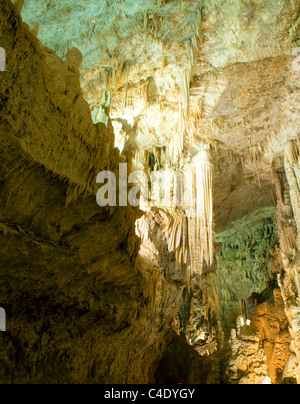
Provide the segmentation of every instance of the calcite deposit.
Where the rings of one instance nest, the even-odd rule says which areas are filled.
[[[6,331],[0,331],[0,383],[112,383],[291,384],[300,383],[300,135],[299,131],[300,45],[300,5],[298,0],[38,0],[0,0],[0,276],[0,307],[5,310]],[[100,207],[97,198],[101,173],[111,172],[116,179],[116,203]],[[123,195],[121,169],[125,164],[129,173],[140,171]],[[127,203],[125,193],[140,184],[139,208]]]

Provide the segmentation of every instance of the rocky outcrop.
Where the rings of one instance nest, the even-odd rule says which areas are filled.
[[[271,380],[268,375],[268,369],[266,363],[266,356],[259,344],[260,336],[255,328],[245,327],[241,330],[240,323],[238,327],[241,331],[237,334],[235,329],[232,330],[231,337],[231,355],[229,360],[227,373],[230,384],[271,384]]]
[[[241,316],[238,320],[237,327],[231,330],[231,354],[228,365],[228,376],[231,383],[242,384],[280,384],[285,383],[290,384],[291,380],[295,380],[295,369],[292,364],[292,360],[293,356],[290,349],[291,338],[288,326],[288,320],[284,309],[284,305],[280,290],[279,288],[274,290],[273,296],[270,300],[255,307],[252,313],[251,318],[247,324]]]
[[[254,326],[256,326],[260,333],[260,343],[266,355],[266,362],[269,371],[268,373],[273,384],[276,384],[282,382],[283,372],[291,354],[290,347],[291,339],[288,327],[288,322],[284,308],[284,305],[280,290],[279,288],[274,290],[274,298],[256,308],[251,319]]]
[[[144,264],[137,256],[139,241],[134,232],[134,223],[139,212],[129,208],[114,208],[103,209],[97,206],[95,196],[97,172],[106,169],[117,170],[120,159],[119,153],[113,148],[114,140],[111,124],[107,127],[103,124],[93,125],[89,108],[82,95],[78,79],[77,58],[71,58],[65,63],[50,49],[44,48],[23,22],[14,6],[8,0],[1,0],[0,15],[1,43],[7,53],[7,70],[1,74],[0,89],[1,106],[0,117],[1,164],[0,171],[0,239],[1,249],[0,266],[0,305],[5,308],[7,315],[7,333],[0,333],[1,347],[0,374],[2,383],[43,383],[96,383],[145,383],[154,380],[155,364],[168,340],[168,335],[174,315],[179,311],[181,294],[176,285],[166,282],[159,268]]]

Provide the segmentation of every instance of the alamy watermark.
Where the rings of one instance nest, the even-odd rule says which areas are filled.
[[[4,309],[0,307],[0,332],[5,332],[6,330],[6,313]]]
[[[195,185],[195,173],[193,169],[182,171],[177,171],[169,169],[162,171],[155,171],[150,174],[150,178],[144,171],[137,171],[131,172],[128,176],[128,170],[127,163],[120,163],[119,166],[118,190],[117,187],[117,177],[113,172],[107,171],[103,171],[98,174],[96,182],[99,184],[103,184],[98,191],[96,196],[97,204],[101,207],[109,206],[114,207],[119,206],[124,207],[129,205],[133,207],[141,207],[145,206],[160,207],[181,207],[185,210],[187,217],[195,217],[199,215],[199,202],[201,198],[200,192]]]
[[[0,47],[0,71],[4,72],[5,70],[6,72],[6,52],[4,48]]]

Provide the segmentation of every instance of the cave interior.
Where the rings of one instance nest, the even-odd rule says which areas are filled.
[[[300,383],[300,165],[300,4],[298,0],[144,0],[0,0],[0,379],[0,384],[296,384]]]

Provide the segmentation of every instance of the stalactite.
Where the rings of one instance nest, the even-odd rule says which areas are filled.
[[[296,163],[298,162],[299,154],[299,149],[297,144],[296,141],[292,140],[289,140],[286,145],[285,150],[286,155],[288,158],[291,165],[292,166]]]
[[[155,148],[151,153],[143,149],[136,150],[133,162],[134,169],[146,169],[151,159],[154,166],[156,180],[152,189],[152,202],[149,202],[149,209],[155,202],[155,207],[167,212],[169,216],[167,228],[164,232],[167,240],[168,251],[175,254],[177,266],[181,268],[187,277],[187,281],[196,275],[201,276],[203,265],[212,266],[214,256],[214,250],[213,196],[214,174],[213,151],[210,145],[203,145],[198,153],[191,162],[183,165],[182,180],[178,180],[178,170],[168,168],[167,157],[163,148]],[[137,234],[142,235],[143,231],[147,233],[143,226],[143,222],[139,221]],[[183,181],[181,185],[177,182]]]
[[[270,134],[272,135],[268,135],[264,143],[264,147],[265,151],[267,154],[271,154],[275,153],[278,149],[279,145],[278,139],[275,133]]]
[[[107,85],[106,83],[102,97],[102,101],[100,107],[95,107],[93,113],[93,123],[96,124],[101,122],[108,126],[109,112],[111,101],[111,92],[109,91],[107,96]]]
[[[183,263],[188,269],[189,279],[195,275],[202,275],[203,264],[212,265],[213,261],[213,195],[214,167],[210,148],[208,146],[202,149],[194,159],[194,176],[185,176],[185,186],[189,191],[193,189],[196,196],[196,208],[191,210],[191,195],[185,198],[186,208],[184,217],[174,216],[172,223],[170,227],[168,247],[170,252],[176,250],[177,265]]]
[[[136,221],[136,235],[144,242],[148,240],[149,236],[149,223],[148,223],[145,215]]]
[[[263,154],[263,150],[262,145],[259,144],[254,146],[250,146],[247,157],[247,163],[254,166],[255,174],[256,174],[260,190],[262,189],[260,174],[260,170],[261,160]]]
[[[299,231],[300,227],[300,186],[299,188],[300,180],[300,169],[298,157],[299,155],[299,149],[296,141],[291,140],[287,142],[285,149],[284,162],[285,171],[286,175],[289,185],[289,191],[295,220]],[[299,249],[300,244],[300,240],[298,238],[297,243]]]
[[[200,245],[200,252],[197,248],[195,252],[196,256],[195,257],[196,263],[200,268],[193,268],[200,276],[202,272],[202,265],[205,261],[207,265],[212,265],[213,261],[213,194],[214,172],[214,168],[210,146],[204,146],[203,148],[194,160],[196,180],[196,234],[195,238],[197,247]]]
[[[141,90],[142,92],[142,96],[144,103],[146,116],[147,118],[148,104],[148,93],[149,81],[148,81],[142,86]]]
[[[183,221],[182,230],[182,244],[183,260],[183,264],[187,264],[188,253],[187,242],[187,221],[186,216]]]
[[[189,72],[187,71],[185,71],[183,77],[183,103],[186,110],[187,112],[189,108],[189,101],[190,83],[190,79]]]
[[[126,65],[126,80],[125,95],[125,103],[124,108],[126,109],[127,107],[128,93],[128,89],[129,73],[129,65]]]

